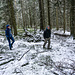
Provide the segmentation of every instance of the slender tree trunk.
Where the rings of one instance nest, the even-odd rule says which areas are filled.
[[[39,0],[39,5],[40,17],[40,30],[44,30],[44,21],[43,23],[44,17],[43,19],[44,15],[43,12],[43,8],[42,3],[43,5],[43,0]]]
[[[19,28],[19,20],[18,15],[20,14],[16,13],[16,20],[17,28]],[[17,5],[17,0],[14,0],[14,3],[16,7]]]
[[[73,35],[74,40],[75,38],[75,0],[71,0],[71,35]]]
[[[23,4],[23,0],[20,0],[21,4],[21,8],[22,14],[23,25],[23,29],[25,29],[26,28],[25,17],[24,9]]]
[[[30,21],[30,25],[32,29],[32,22],[31,13],[31,9],[29,7],[29,11]]]
[[[17,31],[16,22],[15,16],[14,5],[13,7],[14,3],[13,5],[13,0],[7,0],[9,6],[10,16],[10,23],[14,29],[14,35],[16,36],[17,35]]]
[[[45,27],[45,21],[44,10],[45,12],[44,7],[44,0],[42,0],[42,12],[43,24],[43,30]]]
[[[19,14],[17,12],[17,26],[19,29],[19,16],[18,18]]]
[[[56,24],[57,30],[59,30],[58,21],[58,7],[56,7]]]
[[[34,27],[34,34],[36,34],[36,25],[35,18],[36,14],[35,5],[35,0],[34,2],[33,12],[34,14],[33,15]]]
[[[64,34],[65,32],[65,26],[66,28],[65,21],[65,0],[64,1],[64,9],[63,7],[64,14],[63,12],[64,18],[63,17],[64,20],[64,24],[63,22],[64,26],[63,24]]]
[[[50,27],[51,28],[50,16],[50,2],[51,1],[47,0],[47,4],[48,10],[48,24]]]

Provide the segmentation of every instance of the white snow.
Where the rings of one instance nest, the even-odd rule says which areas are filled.
[[[61,34],[70,35],[70,32],[66,31],[65,30],[65,34],[64,31],[59,30],[54,32],[55,33]]]
[[[55,62],[55,63],[60,62],[69,64],[73,64],[75,61],[75,40],[72,39],[72,37],[65,37],[55,36],[56,35],[52,36],[51,40],[51,44],[52,48],[51,50],[43,49],[43,43],[44,43],[43,41],[37,42],[28,42],[20,39],[15,41],[15,42],[13,46],[13,50],[10,50],[4,46],[7,46],[8,48],[8,43],[7,41],[3,42],[4,41],[4,37],[1,37],[0,40],[0,44],[1,48],[3,45],[3,49],[2,49],[4,53],[2,55],[0,52],[0,58],[3,57],[1,58],[9,57],[13,57],[14,59],[14,61],[12,61],[4,65],[1,65],[0,68],[0,75],[56,75],[53,72],[57,73],[59,75],[64,75],[61,72],[55,69],[55,66],[51,66],[53,63],[51,62]],[[64,69],[64,71],[65,73],[66,71],[68,75],[71,75],[69,74],[68,73],[71,72],[73,71],[71,70],[67,69],[69,70]],[[30,63],[27,65],[22,67],[23,64],[27,64],[25,63]],[[22,56],[24,57],[19,61],[17,60],[20,59]],[[24,56],[23,55],[26,51],[27,52]],[[67,32],[66,32],[66,34],[71,34]],[[27,51],[30,49],[30,50],[28,53]],[[46,61],[50,61],[50,63],[48,62]],[[63,33],[62,31],[61,33]],[[1,62],[3,62],[2,60]],[[48,63],[48,67],[47,65]],[[75,64],[74,65],[75,67]]]

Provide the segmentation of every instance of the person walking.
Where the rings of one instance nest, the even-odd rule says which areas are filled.
[[[11,33],[10,25],[6,25],[6,27],[5,34],[8,41],[10,50],[12,50],[12,46],[15,41]],[[12,43],[11,41],[12,39]]]
[[[48,41],[48,47],[46,48],[51,49],[50,47],[50,43],[51,31],[49,26],[47,26],[45,30],[43,35],[45,40],[44,41],[43,48],[45,48],[45,46],[47,43]]]

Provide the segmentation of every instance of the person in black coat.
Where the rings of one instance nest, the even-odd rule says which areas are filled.
[[[48,49],[50,49],[50,43],[51,31],[49,26],[47,26],[45,31],[44,32],[43,36],[44,36],[45,41],[44,42],[43,47],[44,49],[46,44],[48,41]]]
[[[6,25],[6,27],[5,34],[7,39],[9,43],[9,47],[11,51],[12,47],[12,46],[15,41],[11,33],[10,25]],[[11,42],[12,39],[12,44]]]

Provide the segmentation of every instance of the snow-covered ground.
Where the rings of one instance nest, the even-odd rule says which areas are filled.
[[[52,35],[54,34],[52,33],[51,41],[51,45],[52,49],[43,49],[43,43],[44,43],[43,41],[37,42],[27,42],[25,38],[25,40],[23,39],[14,40],[16,41],[15,42],[13,46],[13,50],[9,50],[8,45],[8,43],[4,36],[0,36],[0,75],[75,75],[74,71],[75,73],[75,40],[72,39],[72,37],[64,37],[56,35]],[[42,37],[42,34],[41,35]]]

